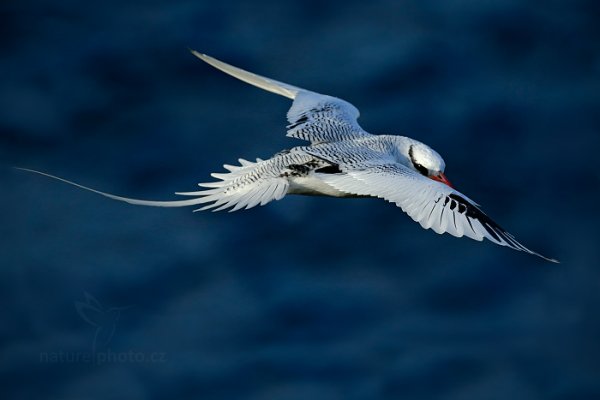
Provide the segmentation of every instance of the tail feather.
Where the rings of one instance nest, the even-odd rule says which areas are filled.
[[[91,188],[82,185],[47,173],[31,169],[15,167],[16,169],[41,175],[53,179],[57,180],[84,190],[92,192],[111,199],[135,205],[139,205],[157,207],[182,207],[196,205],[206,202],[204,197],[196,198],[185,200],[161,201],[146,200],[124,197],[104,192]]]

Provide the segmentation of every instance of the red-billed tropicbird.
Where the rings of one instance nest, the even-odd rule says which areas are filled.
[[[197,211],[210,209],[214,211],[247,209],[281,199],[287,194],[316,195],[339,197],[378,197],[394,203],[425,229],[431,229],[439,234],[448,233],[457,237],[465,236],[480,241],[485,238],[497,244],[538,256],[548,261],[557,262],[527,248],[485,214],[477,204],[454,188],[444,174],[445,162],[439,154],[427,145],[408,137],[393,135],[371,135],[358,124],[359,111],[351,104],[341,99],[314,92],[251,73],[218,60],[207,55],[192,51],[195,56],[216,68],[240,80],[260,88],[292,99],[293,103],[287,114],[287,136],[311,142],[307,145],[284,150],[265,160],[258,159],[254,162],[238,159],[240,165],[223,165],[228,172],[211,174],[219,181],[198,184],[203,190],[175,193],[191,199],[171,201],[155,201],[127,198],[95,190],[42,172],[26,169],[76,186],[116,200],[138,205],[165,207],[176,207],[202,205]]]

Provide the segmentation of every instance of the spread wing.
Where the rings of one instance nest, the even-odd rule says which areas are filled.
[[[351,104],[341,99],[313,92],[252,73],[233,66],[206,55],[192,50],[194,55],[214,67],[238,79],[267,91],[287,97],[295,101],[287,114],[288,124],[287,136],[309,141],[314,144],[340,141],[365,137],[371,135],[362,129],[358,123],[359,111]]]
[[[340,165],[340,169],[346,174],[332,174],[321,177],[324,181],[339,190],[348,193],[382,198],[398,206],[425,229],[433,229],[437,234],[448,233],[457,237],[465,236],[480,241],[485,238],[497,244],[538,256],[553,262],[558,261],[543,256],[527,248],[519,242],[514,237],[485,214],[475,203],[459,192],[448,186],[425,177],[394,161],[391,156],[383,156],[379,159],[362,161]],[[310,151],[319,152],[318,148]]]
[[[280,200],[287,194],[289,183],[284,174],[286,172],[285,163],[306,163],[314,158],[306,154],[293,153],[272,158],[268,160],[259,159],[255,162],[239,159],[240,165],[223,165],[228,172],[211,174],[217,181],[197,184],[205,189],[192,192],[179,192],[175,194],[191,197],[185,200],[158,201],[130,198],[99,191],[65,179],[39,171],[22,168],[17,169],[42,175],[112,199],[136,205],[159,207],[181,207],[197,205],[202,205],[197,211],[208,210],[219,211],[227,209],[234,211],[252,208],[258,205],[264,205],[274,200]]]
[[[240,159],[241,166],[223,165],[230,172],[211,174],[219,181],[197,184],[205,188],[199,191],[189,192],[176,192],[177,195],[188,196],[192,198],[185,200],[159,201],[132,198],[120,196],[104,192],[52,175],[39,171],[23,168],[17,169],[45,176],[114,200],[125,202],[130,204],[157,207],[181,207],[197,205],[202,205],[197,211],[209,210],[220,211],[228,208],[232,211],[236,211],[242,208],[248,209],[259,205],[263,205],[274,200],[279,200],[285,196],[289,185],[287,179],[271,174],[263,174],[267,170],[262,159],[255,163]]]

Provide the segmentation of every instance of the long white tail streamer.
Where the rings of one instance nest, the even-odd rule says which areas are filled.
[[[15,169],[37,174],[53,179],[57,180],[84,190],[92,192],[111,199],[124,202],[135,205],[139,205],[157,207],[182,207],[201,204],[203,203],[203,197],[184,200],[162,201],[157,201],[137,199],[120,196],[104,192],[84,186],[80,184],[43,172],[31,169],[16,167],[14,167]]]

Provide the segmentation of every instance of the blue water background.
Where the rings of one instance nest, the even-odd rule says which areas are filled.
[[[600,399],[600,247],[598,207],[600,175],[600,7],[596,1],[307,1],[297,2],[169,1],[18,1],[0,4],[0,266],[0,398],[5,399],[563,399]],[[302,143],[285,137],[285,114],[291,102],[230,78],[191,56],[189,46],[254,72],[351,101],[361,110],[360,124],[370,132],[402,134],[427,142],[444,156],[450,180],[529,247],[563,261],[559,266],[501,247],[424,231],[396,207],[380,200],[293,197],[248,211],[232,213],[193,213],[188,209],[143,208],[116,202],[53,181],[9,169],[13,165],[43,170],[103,190],[136,198],[173,199],[175,191],[188,191],[238,158],[264,157]],[[98,315],[82,314],[77,302]]]

